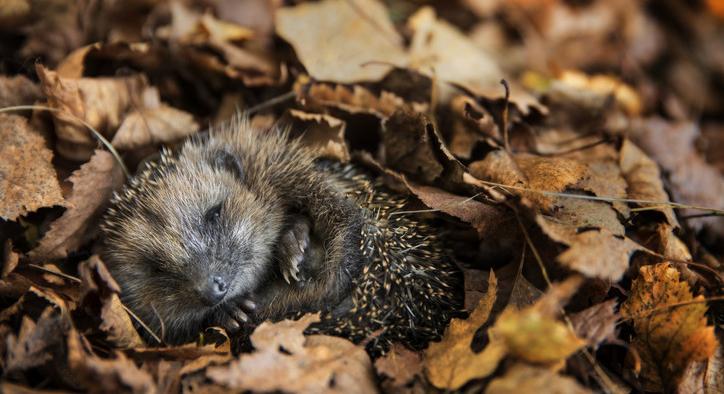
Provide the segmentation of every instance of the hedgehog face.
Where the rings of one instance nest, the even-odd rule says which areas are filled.
[[[181,155],[175,165],[164,167],[163,173],[146,179],[143,183],[148,190],[139,191],[131,186],[124,191],[127,195],[116,197],[116,215],[113,226],[107,229],[109,249],[105,258],[112,273],[123,289],[123,299],[146,322],[158,322],[154,326],[172,328],[165,340],[174,343],[176,338],[192,338],[202,325],[218,325],[217,319],[225,306],[249,295],[270,270],[273,246],[281,231],[284,213],[271,195],[260,196],[245,181],[242,166],[233,156],[222,150],[209,153],[203,158]],[[131,209],[125,209],[124,201],[133,205]],[[174,171],[177,166],[183,166],[184,171]]]

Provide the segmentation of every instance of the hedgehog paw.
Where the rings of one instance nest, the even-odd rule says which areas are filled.
[[[282,237],[280,244],[280,269],[283,277],[289,285],[293,281],[297,282],[302,280],[300,272],[301,265],[304,259],[305,254],[310,242],[310,226],[309,222],[305,217],[295,222],[293,225]]]
[[[256,304],[250,299],[244,298],[236,302],[232,302],[222,307],[222,315],[219,323],[228,333],[233,335],[239,331],[242,325],[251,321],[247,313],[252,313],[256,308]]]

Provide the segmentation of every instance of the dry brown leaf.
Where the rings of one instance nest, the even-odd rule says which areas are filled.
[[[297,321],[286,320],[276,323],[266,322],[257,327],[251,337],[251,341],[256,351],[250,354],[243,354],[227,365],[207,368],[206,376],[216,383],[229,389],[259,391],[311,392],[326,393],[336,392],[363,393],[374,393],[376,389],[371,361],[364,350],[345,339],[318,335],[305,337],[302,333],[309,325],[319,319],[318,315],[308,315]]]
[[[724,209],[724,178],[719,171],[704,160],[696,148],[695,141],[700,134],[698,126],[691,122],[668,122],[660,118],[649,118],[635,123],[633,129],[632,138],[645,151],[667,172],[673,199],[678,202],[717,209]],[[724,220],[718,217],[688,219],[687,223],[697,228],[704,225],[712,229],[720,238],[724,240]],[[682,209],[681,214],[687,216],[702,212]]]
[[[614,309],[617,304],[616,300],[610,300],[594,305],[569,317],[578,336],[583,339],[587,340],[589,344],[596,346],[605,341],[611,340],[616,338],[615,332],[618,319],[618,315]]]
[[[41,92],[39,86],[24,76],[19,75],[14,77],[0,76],[0,108],[22,105],[28,105],[32,104],[37,100],[41,98]]]
[[[551,394],[582,394],[591,393],[593,392],[583,387],[573,378],[562,376],[547,368],[540,368],[521,363],[513,365],[502,377],[492,380],[486,389],[485,394],[505,394],[528,393],[543,392]]]
[[[158,90],[154,88],[146,88],[142,95],[142,108],[127,115],[121,124],[112,140],[112,144],[119,149],[134,149],[142,146],[151,145],[179,140],[196,132],[199,127],[191,114],[171,107],[160,102],[160,98]]]
[[[304,3],[294,7],[279,8],[276,12],[276,33],[292,45],[298,57],[312,77],[321,81],[348,83],[367,81],[379,81],[391,70],[392,66],[405,66],[406,56],[402,47],[402,40],[391,23],[384,5],[376,0],[326,0],[316,3]]]
[[[488,98],[502,98],[504,91],[500,84],[500,80],[506,77],[493,56],[479,48],[454,26],[437,17],[433,8],[428,6],[421,8],[409,18],[407,26],[413,33],[409,51],[411,67],[432,76],[437,80],[456,84],[465,87],[476,95]],[[512,88],[511,103],[516,105],[525,113],[529,112],[530,107],[542,108],[537,100],[522,89]]]
[[[203,70],[210,71],[224,75],[232,79],[242,80],[247,86],[269,85],[284,82],[286,75],[280,68],[277,62],[262,53],[236,45],[242,41],[246,41],[254,36],[253,31],[247,28],[231,22],[219,20],[209,13],[201,14],[181,2],[170,2],[171,24],[156,29],[156,36],[170,41],[172,45],[179,46],[184,57]]]
[[[503,301],[500,306],[496,305],[496,309],[501,310],[508,305],[521,309],[533,305],[544,293],[537,288],[526,279],[522,272],[523,266],[522,262],[519,264],[511,263],[496,271],[501,284],[498,291],[499,301]]]
[[[491,273],[488,283],[488,291],[467,319],[452,319],[440,342],[431,343],[425,353],[425,371],[430,383],[439,388],[456,390],[461,387],[470,380],[482,378],[492,374],[505,355],[507,348],[499,341],[492,341],[479,353],[473,353],[471,346],[475,333],[488,319],[496,298],[497,282],[495,275]]]
[[[147,83],[144,77],[139,75],[119,78],[91,78],[69,79],[59,77],[56,72],[47,69],[37,64],[36,71],[41,81],[41,87],[48,100],[48,105],[59,111],[52,113],[55,124],[55,131],[59,140],[56,148],[61,155],[74,160],[83,161],[91,157],[96,145],[96,140],[86,126],[77,120],[79,119],[86,122],[106,137],[112,136],[123,119],[128,110],[139,103],[142,92]]]
[[[556,192],[562,192],[569,186],[573,185],[580,181],[587,173],[587,166],[579,162],[570,159],[551,157],[552,158],[525,155],[521,154],[514,157],[515,162],[526,177],[528,188],[534,190],[538,190]],[[549,208],[553,201],[552,198],[536,193],[528,193],[526,197],[541,207]]]
[[[435,155],[434,144],[436,140],[429,119],[423,114],[419,114],[399,111],[383,122],[383,142],[384,152],[382,156],[385,165],[421,180],[426,183],[431,183],[442,174],[444,168]]]
[[[588,175],[573,187],[575,188],[592,192],[599,197],[605,197],[619,199],[625,199],[627,196],[626,190],[627,184],[616,161],[605,159],[600,159],[586,162],[588,169]],[[611,203],[612,207],[627,219],[630,214],[630,210],[627,204],[620,201],[616,201]]]
[[[624,140],[623,144],[620,151],[620,167],[628,185],[628,198],[633,199],[668,202],[669,198],[664,188],[659,168],[655,162],[648,157],[645,153],[629,140]],[[639,206],[650,207],[662,213],[670,225],[678,228],[679,225],[673,210],[669,205],[656,205],[643,203]]]
[[[361,113],[370,114],[382,119],[386,118],[398,111],[411,109],[417,112],[427,112],[428,104],[413,101],[409,103],[394,93],[383,90],[378,95],[359,85],[352,86],[337,84],[333,85],[328,83],[311,83],[307,77],[302,76],[294,83],[294,90],[300,102],[310,109],[320,110],[324,107],[338,108],[346,112],[354,114]]]
[[[29,254],[34,261],[38,261],[65,257],[68,253],[76,250],[97,233],[88,230],[103,211],[114,190],[118,189],[123,181],[123,176],[119,165],[109,152],[97,150],[91,159],[71,175],[69,179],[73,184],[73,189],[68,200],[68,209],[50,227],[39,243]]]
[[[452,113],[452,123],[448,131],[447,139],[450,150],[457,158],[467,160],[471,159],[474,150],[479,142],[485,141],[489,145],[495,147],[499,147],[498,141],[502,140],[498,127],[490,113],[472,98],[465,95],[456,95],[450,102],[450,109]]]
[[[16,371],[21,371],[40,366],[45,364],[53,359],[53,354],[57,353],[63,342],[63,337],[70,325],[70,321],[66,315],[50,306],[49,305],[35,322],[29,316],[23,316],[21,326],[17,336],[11,334],[7,339],[7,348],[3,365],[6,374]]]
[[[567,250],[560,254],[557,259],[560,263],[589,277],[607,279],[615,282],[619,281],[628,268],[630,259],[634,252],[646,250],[645,248],[626,237],[614,233],[604,227],[598,228],[594,227],[584,228],[556,222],[538,214],[536,220],[543,232],[556,241],[569,246]]]
[[[296,130],[300,132],[302,142],[316,150],[320,156],[331,159],[347,163],[350,159],[350,154],[345,139],[345,131],[346,123],[339,119],[329,115],[309,113],[293,109],[288,112],[295,122],[291,130]]]
[[[577,161],[569,159],[552,157],[543,157],[521,154],[513,156],[501,149],[493,151],[487,154],[484,160],[474,162],[469,165],[470,174],[479,179],[491,181],[509,186],[521,187],[535,191],[560,192],[582,180],[587,174],[587,166]],[[555,199],[540,193],[512,189],[511,192],[524,196],[536,206],[546,210],[550,209]]]
[[[374,362],[375,369],[379,375],[386,376],[392,380],[392,387],[401,388],[413,381],[416,377],[421,375],[423,371],[422,357],[420,353],[408,349],[402,345],[394,343],[385,355]]]
[[[20,116],[0,114],[0,159],[0,214],[0,218],[7,220],[15,220],[19,217],[35,211],[41,208],[65,204],[53,165],[51,164],[52,152],[46,148],[44,139],[38,134],[31,130],[26,119]]]
[[[706,311],[707,307],[703,296],[694,297],[687,283],[679,279],[679,272],[667,263],[661,263],[655,265],[642,267],[638,278],[634,280],[629,298],[622,306],[621,313],[624,318],[632,319],[636,335],[633,345],[641,358],[642,368],[640,377],[643,381],[644,388],[648,391],[672,390],[676,388],[686,368],[693,362],[705,360],[713,355],[718,345],[713,326],[707,326]],[[686,305],[671,306],[682,303]]]
[[[507,213],[503,210],[492,205],[482,203],[471,198],[455,195],[441,189],[430,186],[421,185],[404,180],[405,184],[413,194],[421,200],[428,207],[443,212],[459,219],[475,228],[481,240],[496,233],[500,234],[502,224],[506,222],[510,219]]]
[[[82,280],[85,292],[82,298],[81,306],[89,316],[100,320],[98,327],[106,336],[107,340],[115,346],[122,349],[138,347],[145,344],[134,327],[130,316],[123,307],[119,296],[121,289],[112,277],[103,263],[97,256],[92,256],[89,260],[79,265],[79,273]]]
[[[119,392],[150,393],[155,392],[155,385],[152,377],[149,372],[136,366],[134,362],[126,357],[122,352],[117,351],[113,353],[114,358],[101,358],[89,353],[83,345],[81,336],[73,328],[65,333],[67,345],[67,360],[74,382],[91,391],[106,392]]]

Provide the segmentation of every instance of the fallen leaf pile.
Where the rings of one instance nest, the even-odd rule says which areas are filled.
[[[724,392],[723,349],[724,295],[724,8],[721,1],[534,0],[429,2],[396,0],[245,1],[219,0],[91,1],[49,0],[0,0],[0,392],[47,392],[417,392],[543,393]],[[455,290],[465,302],[440,339],[419,352],[397,343],[375,358],[347,339],[304,333],[319,316],[263,323],[231,338],[222,328],[208,327],[193,343],[169,347],[122,303],[121,288],[97,254],[103,240],[98,226],[112,196],[147,158],[245,110],[252,124],[263,129],[279,123],[326,159],[358,164],[396,191],[410,196],[409,212],[431,220],[461,270],[465,285]]]

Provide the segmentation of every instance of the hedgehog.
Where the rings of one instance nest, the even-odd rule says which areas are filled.
[[[279,320],[311,312],[320,312],[320,320],[307,331],[345,337],[357,343],[367,341],[369,351],[384,351],[391,342],[401,342],[412,348],[420,348],[439,336],[451,317],[461,306],[461,275],[432,226],[404,211],[409,198],[392,192],[360,167],[320,158],[315,150],[290,137],[289,131],[277,126],[265,131],[255,129],[242,117],[189,139],[176,150],[163,149],[158,160],[148,162],[120,191],[114,194],[102,225],[102,257],[121,288],[122,301],[168,345],[193,341],[205,327],[220,326],[233,335],[265,320]]]

